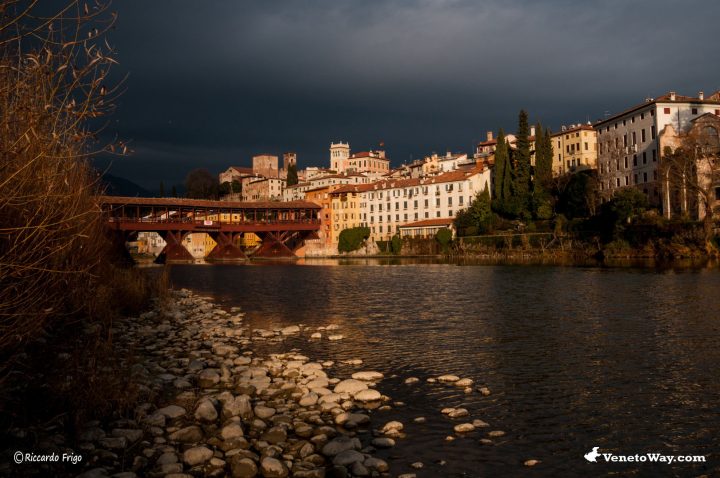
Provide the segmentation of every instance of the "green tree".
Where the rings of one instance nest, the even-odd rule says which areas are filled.
[[[440,228],[436,233],[435,238],[442,248],[443,252],[447,252],[453,236],[452,231],[448,228]]]
[[[298,182],[298,178],[297,169],[296,165],[293,163],[288,166],[287,177],[287,186],[289,186],[296,185]]]
[[[186,195],[188,198],[199,199],[217,199],[219,192],[219,185],[217,177],[213,175],[207,170],[202,168],[191,171],[188,175],[185,182],[186,190]]]
[[[162,181],[160,181],[159,192],[160,197],[165,197],[165,193],[164,182]]]
[[[549,219],[552,215],[553,211],[551,199],[552,173],[552,145],[549,130],[543,131],[542,125],[539,122],[536,126],[535,146],[535,165],[533,177],[533,212],[536,218],[541,219]]]
[[[341,231],[338,241],[338,252],[351,252],[359,249],[362,244],[370,235],[370,229],[366,227],[354,227],[356,228],[351,228]]]
[[[242,184],[239,180],[235,179],[233,179],[231,183],[231,192],[237,194],[242,193]]]
[[[507,205],[512,193],[512,173],[509,155],[509,146],[505,138],[504,130],[500,129],[498,135],[496,146],[494,164],[495,171],[494,186],[495,199],[494,208],[498,213],[506,213],[507,209]]]
[[[513,174],[511,205],[510,203],[509,211],[514,215],[526,219],[531,218],[531,172],[530,149],[528,117],[526,110],[521,110],[519,114],[518,130],[516,137],[516,148],[512,156]]]
[[[459,235],[466,236],[487,233],[492,229],[495,217],[492,211],[488,185],[486,184],[482,192],[478,193],[468,208],[458,211],[454,223],[456,229]]]
[[[392,238],[391,243],[392,254],[396,255],[400,254],[402,247],[402,241],[399,235],[395,234]]]
[[[178,196],[176,187],[174,184],[172,187],[171,193],[172,197],[176,197]]]

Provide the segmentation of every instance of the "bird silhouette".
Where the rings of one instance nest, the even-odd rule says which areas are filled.
[[[601,454],[597,451],[599,447],[593,447],[591,452],[588,453],[584,455],[585,459],[590,462],[596,462],[597,457]]]

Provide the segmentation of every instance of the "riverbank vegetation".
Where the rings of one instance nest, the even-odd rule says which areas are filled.
[[[124,386],[113,352],[112,322],[126,314],[135,314],[147,305],[153,292],[153,282],[137,270],[131,269],[108,231],[96,197],[99,190],[99,176],[88,162],[95,153],[127,153],[127,146],[120,141],[104,147],[98,138],[121,87],[110,83],[110,69],[115,63],[112,49],[102,36],[114,25],[114,17],[105,1],[90,5],[72,1],[50,7],[35,1],[17,1],[0,5],[0,168],[0,388],[1,417],[4,429],[25,420],[62,414],[70,424],[84,415],[100,414],[131,395],[122,391]],[[42,383],[25,383],[39,371],[45,379]],[[18,385],[33,393],[20,394]]]
[[[584,170],[553,178],[550,132],[537,123],[534,137],[529,137],[528,114],[520,111],[515,146],[511,147],[503,131],[499,132],[495,154],[493,198],[487,190],[478,194],[469,207],[458,212],[454,224],[458,238],[454,252],[458,254],[526,254],[532,251],[536,253],[604,257],[642,257],[675,258],[718,254],[718,237],[713,234],[712,214],[708,214],[703,222],[693,221],[688,217],[678,220],[669,220],[659,215],[657,210],[650,207],[644,194],[633,188],[620,189],[608,202],[600,203],[596,171]],[[689,152],[699,148],[690,146],[678,148],[676,155],[668,153],[673,171],[684,171],[687,176]],[[694,186],[688,182],[688,191],[700,196],[705,202],[706,209],[710,210],[712,181],[703,180]],[[532,141],[536,147],[531,150]]]

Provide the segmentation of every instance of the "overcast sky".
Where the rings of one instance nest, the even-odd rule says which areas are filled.
[[[120,138],[132,141],[133,156],[114,159],[110,172],[156,191],[161,180],[167,185],[181,182],[190,170],[203,166],[215,174],[230,165],[249,165],[253,154],[297,151],[299,166],[327,165],[330,141],[349,141],[353,152],[375,148],[381,140],[394,165],[435,152],[456,151],[471,152],[472,144],[483,139],[487,130],[515,131],[519,109],[528,109],[532,122],[539,121],[557,131],[562,124],[592,121],[668,91],[689,95],[720,90],[718,27],[720,4],[717,0],[617,0],[595,1],[559,0],[386,0],[256,1],[116,0],[114,7],[120,18],[109,40],[117,48],[118,72],[130,74],[112,127]]]

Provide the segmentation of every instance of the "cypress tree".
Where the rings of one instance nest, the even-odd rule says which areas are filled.
[[[525,218],[530,217],[531,193],[531,176],[530,149],[528,115],[524,110],[520,110],[516,145],[516,149],[513,160],[513,203],[512,212],[516,215]]]
[[[173,197],[177,197],[177,190],[175,185],[173,185],[172,188],[171,196]]]
[[[509,146],[505,138],[504,130],[500,129],[497,140],[494,163],[495,171],[494,185],[495,199],[494,208],[498,213],[507,213],[508,203],[511,197],[511,190],[512,174],[509,156]]]
[[[552,160],[553,156],[551,139],[549,130],[543,131],[542,127],[539,123],[536,128],[536,140],[535,165],[533,179],[533,214],[539,219],[549,219],[552,215],[551,193],[552,167]]]
[[[162,181],[160,181],[159,192],[160,197],[165,197],[165,193],[164,182]]]

